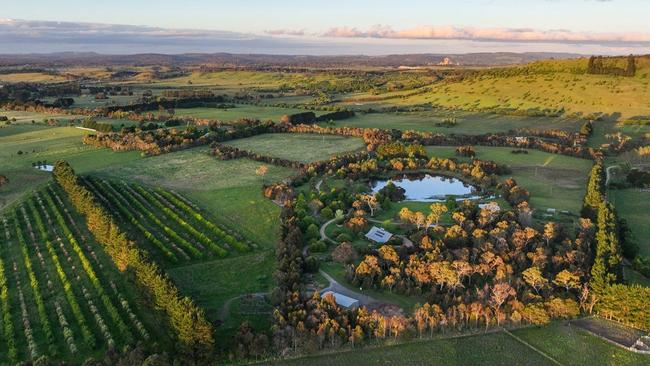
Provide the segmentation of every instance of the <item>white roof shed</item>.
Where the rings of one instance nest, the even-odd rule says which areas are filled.
[[[373,226],[365,236],[366,238],[375,242],[383,244],[390,240],[393,235],[389,232],[383,229],[384,228],[379,228],[375,226]]]
[[[352,298],[336,292],[331,291],[327,291],[321,295],[324,297],[327,295],[332,294],[334,297],[337,304],[342,307],[348,309],[354,309],[359,307],[359,300]]]

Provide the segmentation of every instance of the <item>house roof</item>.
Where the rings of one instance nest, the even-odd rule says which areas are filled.
[[[329,294],[331,294],[334,296],[335,300],[338,305],[343,307],[348,308],[359,305],[359,300],[352,298],[336,292],[330,291],[326,291],[322,296],[324,297]]]
[[[365,236],[367,238],[378,243],[385,243],[394,235],[389,232],[381,228],[379,228],[375,226],[373,226]]]

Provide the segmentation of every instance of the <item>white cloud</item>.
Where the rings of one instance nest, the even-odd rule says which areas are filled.
[[[542,30],[527,28],[489,28],[445,26],[422,26],[401,30],[394,30],[391,26],[381,25],[376,25],[364,30],[346,26],[332,28],[322,34],[323,37],[342,38],[371,38],[404,39],[454,40],[520,42],[582,43],[625,43],[650,44],[650,33],[620,33],[576,32],[564,29]]]

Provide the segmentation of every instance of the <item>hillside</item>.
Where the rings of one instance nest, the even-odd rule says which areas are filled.
[[[608,74],[587,74],[588,58],[569,60],[549,60],[536,62],[523,66],[485,70],[471,73],[457,81],[449,81],[428,86],[422,93],[384,95],[384,102],[399,105],[412,105],[430,103],[434,105],[471,110],[512,110],[512,113],[524,113],[528,110],[549,111],[580,115],[603,114],[614,120],[621,120],[650,115],[650,56],[636,57],[636,75],[631,77]],[[627,58],[619,58],[607,59],[607,63],[620,66]],[[364,99],[362,94],[357,100]]]

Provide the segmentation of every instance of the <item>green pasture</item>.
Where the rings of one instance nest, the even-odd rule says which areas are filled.
[[[609,190],[608,194],[610,199],[615,206],[620,217],[627,221],[632,231],[635,240],[638,244],[640,248],[640,254],[646,256],[650,256],[650,192],[633,189],[624,189],[620,190]]]
[[[31,166],[33,162],[42,161],[52,164],[57,160],[63,159],[68,161],[78,173],[87,173],[100,168],[117,165],[130,161],[140,159],[140,154],[136,152],[114,152],[110,150],[83,145],[81,137],[90,132],[72,127],[51,127],[40,125],[11,125],[0,129],[0,174],[4,175],[9,179],[9,183],[0,188],[0,210],[15,202],[26,193],[31,191],[50,180],[51,173],[38,170]]]
[[[242,139],[233,140],[225,143],[240,149],[252,151],[256,153],[306,163],[328,159],[339,154],[360,150],[364,148],[364,142],[359,138],[332,135],[302,134],[286,133],[288,134],[273,133],[271,134],[264,134]]]
[[[253,119],[258,119],[262,121],[272,120],[276,122],[280,121],[282,116],[305,112],[305,110],[294,108],[268,107],[252,105],[238,104],[233,108],[213,108],[209,107],[183,108],[175,109],[175,115],[179,117],[190,117],[202,119],[218,120],[228,122],[244,118]],[[323,114],[323,112],[314,112],[317,114]]]

